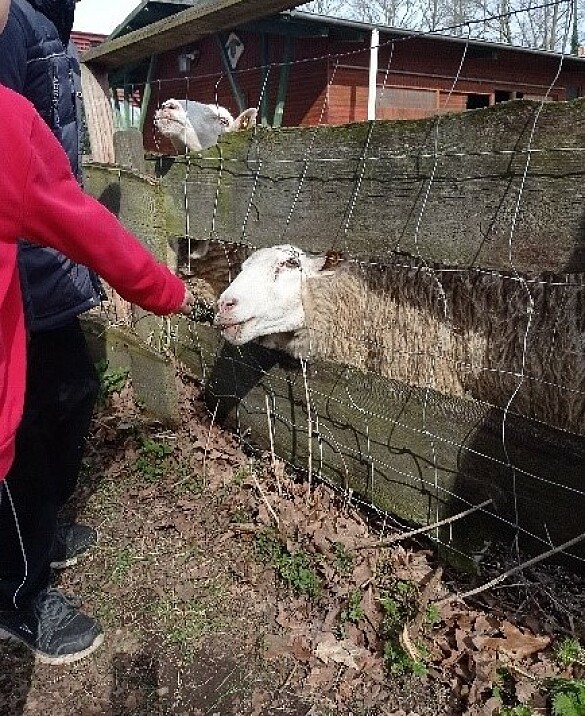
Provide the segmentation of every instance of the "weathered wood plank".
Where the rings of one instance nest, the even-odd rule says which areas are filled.
[[[113,139],[116,165],[125,168],[130,169],[139,174],[146,174],[146,165],[143,146],[143,137],[141,131],[135,128],[114,131]]]
[[[110,99],[110,92],[107,74],[96,69],[90,69],[82,63],[81,68],[81,77],[85,111],[93,162],[107,164],[114,164],[115,156],[113,141],[113,116]]]
[[[537,102],[517,102],[441,118],[437,128],[435,120],[364,123],[335,127],[266,130],[228,135],[218,146],[201,155],[158,162],[158,174],[173,206],[168,230],[181,236],[185,230],[185,204],[189,212],[191,235],[197,239],[209,238],[211,230],[225,242],[244,242],[259,247],[288,241],[309,250],[344,249],[357,259],[386,258],[395,250],[405,251],[432,263],[531,273],[585,272],[585,99],[567,103],[549,103],[540,112],[530,147],[529,140],[539,107]],[[217,214],[212,210],[217,194]],[[438,155],[433,154],[437,136]]]
[[[159,54],[196,41],[208,35],[235,27],[241,24],[295,7],[301,3],[282,0],[201,0],[195,6],[123,36],[107,41],[85,53],[82,58],[85,63],[99,66],[110,69],[137,62],[153,54]]]

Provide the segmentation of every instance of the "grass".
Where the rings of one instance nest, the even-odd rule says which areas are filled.
[[[313,559],[306,553],[301,550],[292,553],[288,552],[276,537],[268,532],[262,532],[255,537],[255,553],[264,561],[270,563],[281,580],[296,593],[313,599],[318,598],[322,590],[321,581],[316,572]]]
[[[416,617],[417,609],[418,592],[416,586],[412,581],[396,580],[382,595],[380,600],[383,616],[381,635],[384,641],[384,662],[389,675],[400,676],[410,674],[421,677],[428,673],[424,658],[426,654],[423,646],[417,643],[417,649],[421,656],[419,660],[413,658],[405,651],[400,642],[400,635],[405,625]]]
[[[220,590],[212,589],[210,593],[184,601],[179,599],[175,595],[171,595],[157,598],[149,606],[148,611],[155,620],[157,628],[161,633],[165,643],[179,647],[183,654],[191,654],[198,648],[198,643],[203,636],[220,631],[224,628],[223,620],[217,608],[217,604],[221,602]]]
[[[120,585],[127,583],[131,572],[135,565],[139,563],[143,563],[149,559],[138,553],[138,551],[131,547],[127,547],[115,553],[111,573],[111,579],[115,584]]]

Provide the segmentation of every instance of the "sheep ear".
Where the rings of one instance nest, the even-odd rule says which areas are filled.
[[[305,254],[302,260],[303,267],[308,276],[312,276],[321,278],[332,275],[345,260],[341,253],[337,251],[329,251],[325,254]]]
[[[255,126],[256,125],[257,109],[255,108],[248,108],[243,112],[234,120],[233,127],[233,131],[245,130]]]

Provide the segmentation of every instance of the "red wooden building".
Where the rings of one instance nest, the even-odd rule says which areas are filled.
[[[71,39],[75,45],[79,53],[82,54],[94,47],[96,47],[102,43],[106,39],[106,35],[73,30],[71,34]]]
[[[145,96],[145,85],[151,85],[142,121],[146,148],[161,149],[160,138],[155,138],[152,117],[155,110],[168,97],[221,103],[235,113],[246,106],[259,106],[261,123],[274,126],[339,124],[371,118],[414,119],[439,113],[478,108],[513,99],[542,98],[552,101],[571,99],[585,95],[585,58],[570,56],[448,36],[431,35],[310,14],[292,10],[217,32],[211,32],[194,42],[110,72],[111,86],[126,89],[127,97]],[[195,0],[145,0],[109,38],[117,38],[196,4]]]

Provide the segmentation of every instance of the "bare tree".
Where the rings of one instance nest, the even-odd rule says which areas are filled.
[[[314,0],[300,8],[320,14],[347,17],[370,23],[429,32],[438,32],[502,43],[554,51],[577,52],[577,47],[585,44],[585,0]]]
[[[314,0],[299,7],[300,10],[328,16],[341,16],[346,14],[347,4],[344,0]]]
[[[354,0],[353,4],[355,16],[364,21],[373,23],[398,27],[409,27],[415,29],[418,23],[419,5],[419,0]]]

